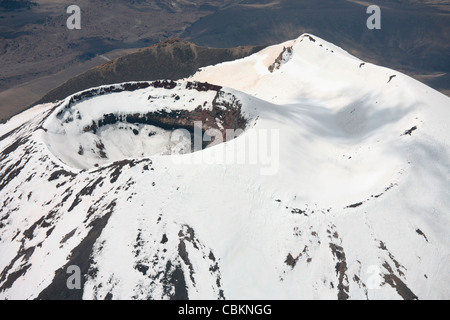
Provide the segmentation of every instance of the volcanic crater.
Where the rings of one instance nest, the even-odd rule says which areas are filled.
[[[63,162],[72,167],[85,169],[128,158],[137,158],[160,155],[184,154],[194,152],[236,137],[245,130],[249,122],[248,116],[244,115],[242,102],[232,93],[219,86],[203,82],[179,82],[164,80],[149,82],[131,82],[94,88],[70,96],[56,109],[43,126],[45,142],[52,153]],[[230,136],[229,132],[235,133]]]

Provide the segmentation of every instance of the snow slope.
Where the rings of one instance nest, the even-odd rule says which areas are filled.
[[[133,83],[93,89],[90,95],[81,93],[58,103],[38,106],[19,115],[0,127],[0,297],[6,299],[333,299],[450,299],[450,187],[450,130],[445,120],[450,118],[450,98],[398,72],[363,62],[330,43],[311,35],[303,35],[298,39],[267,48],[247,58],[202,69],[191,78],[168,85]],[[185,141],[172,139],[178,129],[193,126],[193,120],[202,120],[202,135],[225,134],[226,129],[240,130],[237,137],[193,152]],[[81,291],[67,289],[68,266],[77,265],[83,274]]]

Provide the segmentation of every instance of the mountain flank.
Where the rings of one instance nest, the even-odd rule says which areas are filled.
[[[132,81],[151,81],[160,79],[175,80],[187,77],[193,75],[199,68],[224,62],[240,59],[248,56],[259,51],[265,47],[261,46],[246,46],[227,49],[204,47],[196,45],[179,38],[174,38],[140,50],[135,53],[121,57],[85,72],[76,77],[71,79],[48,93],[32,105],[50,102],[63,99],[71,94],[97,86]]]

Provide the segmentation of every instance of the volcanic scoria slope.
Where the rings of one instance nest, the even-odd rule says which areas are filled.
[[[450,98],[398,72],[363,62],[320,38],[306,34],[297,39],[265,49],[246,58],[200,69],[192,78],[175,81],[132,82],[89,89],[55,103],[37,105],[0,126],[0,298],[6,299],[450,299],[450,169]],[[69,290],[67,283],[73,265],[81,269],[81,289]],[[229,140],[227,132],[237,133]]]

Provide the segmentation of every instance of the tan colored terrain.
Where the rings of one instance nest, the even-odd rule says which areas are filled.
[[[49,91],[75,76],[107,61],[102,55],[111,59],[175,36],[181,34],[187,26],[204,16],[211,14],[216,7],[229,5],[230,0],[192,1],[182,1],[104,0],[91,1],[87,0],[77,0],[75,4],[81,8],[81,30],[69,30],[65,24],[69,16],[66,12],[69,2],[60,0],[45,0],[37,1],[38,5],[18,10],[6,11],[1,6],[2,0],[0,4],[0,122],[21,111]],[[15,0],[6,0],[14,4]]]

